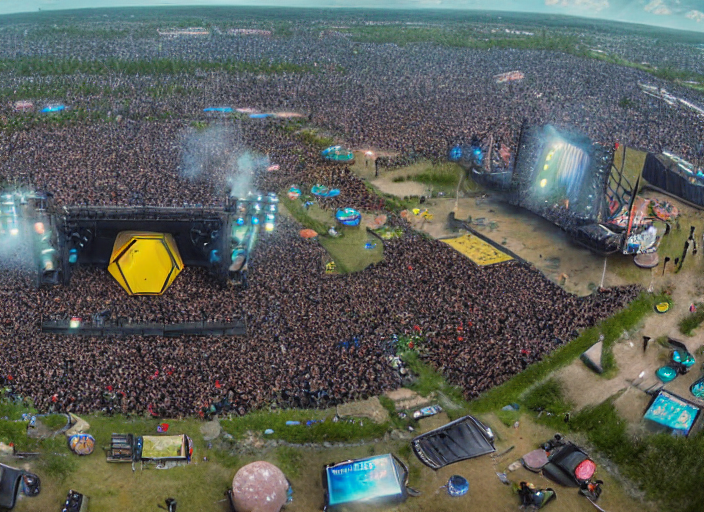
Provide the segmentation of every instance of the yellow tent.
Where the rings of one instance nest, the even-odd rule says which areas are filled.
[[[161,295],[173,282],[184,266],[172,234],[128,231],[119,233],[115,241],[108,269],[110,273],[130,295]]]

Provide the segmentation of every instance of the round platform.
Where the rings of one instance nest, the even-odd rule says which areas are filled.
[[[638,267],[643,268],[652,268],[656,267],[659,263],[659,257],[657,253],[649,253],[647,254],[639,254],[634,257],[634,262]]]

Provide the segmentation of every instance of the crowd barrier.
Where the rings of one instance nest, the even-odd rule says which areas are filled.
[[[124,322],[99,324],[91,323],[82,323],[72,325],[71,321],[48,321],[42,322],[41,328],[43,332],[55,334],[104,337],[111,336],[156,336],[169,337],[192,336],[241,336],[246,334],[246,325],[244,321],[226,323],[220,322],[193,322],[169,324],[151,323],[130,323]]]

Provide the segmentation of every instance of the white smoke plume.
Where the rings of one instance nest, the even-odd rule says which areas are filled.
[[[227,189],[232,197],[242,197],[254,191],[255,178],[258,173],[266,170],[269,164],[268,158],[250,151],[244,144],[239,129],[232,123],[219,123],[210,125],[204,129],[191,128],[185,133],[182,143],[182,162],[180,170],[181,176],[190,181],[209,182],[215,191]]]

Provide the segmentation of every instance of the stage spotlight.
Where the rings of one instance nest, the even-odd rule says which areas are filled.
[[[257,211],[260,211],[261,209],[261,205],[259,203],[255,203],[254,205],[254,209]]]
[[[34,226],[35,232],[40,235],[43,235],[45,231],[44,224],[40,222],[36,222]]]
[[[15,236],[17,236],[19,233],[19,229],[17,228],[11,228],[9,231],[10,235]]]
[[[269,210],[272,212],[276,212],[276,205],[272,204],[271,206],[270,204]]]
[[[236,220],[237,225],[241,226],[245,224],[244,218],[240,217]]]
[[[549,165],[547,164],[545,164],[543,169],[545,170],[543,171],[547,171],[549,169]]]
[[[259,219],[256,217],[252,217],[251,221],[252,225],[258,225],[259,223]]]
[[[71,329],[75,329],[80,327],[81,323],[81,318],[76,317],[72,317],[70,321],[69,326]]]
[[[78,256],[76,248],[72,248],[69,252],[68,262],[71,264],[75,264],[78,260]]]
[[[274,223],[272,222],[266,222],[265,225],[265,231],[269,232],[273,231],[274,227]]]
[[[542,179],[540,182],[540,187],[543,188],[547,185],[547,179]]]

